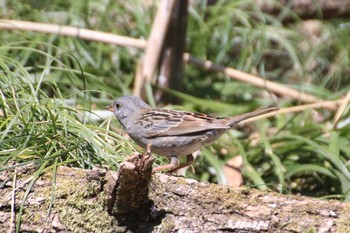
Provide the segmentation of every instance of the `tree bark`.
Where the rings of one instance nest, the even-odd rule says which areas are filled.
[[[7,171],[2,173],[0,177],[0,228],[5,232],[13,232],[23,203],[23,213],[21,217],[20,232],[163,232],[309,232],[350,232],[350,204],[337,201],[328,201],[305,197],[279,194],[272,192],[265,192],[244,187],[239,188],[199,182],[195,180],[164,174],[158,174],[148,175],[153,161],[150,157],[135,156],[127,161],[129,165],[122,165],[118,172],[100,169],[86,170],[61,166],[56,173],[46,172],[37,179],[24,203],[23,198],[29,187],[34,168],[22,168],[15,171]],[[14,212],[10,212],[13,206]],[[140,177],[138,181],[135,177]]]

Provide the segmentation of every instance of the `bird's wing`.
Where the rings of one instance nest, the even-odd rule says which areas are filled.
[[[205,131],[209,130],[218,129],[228,129],[231,127],[227,123],[227,118],[216,118],[208,116],[204,114],[194,113],[179,111],[160,109],[152,109],[143,113],[137,122],[139,124],[143,126],[146,130],[146,137],[169,136],[174,136],[190,134],[194,134]]]

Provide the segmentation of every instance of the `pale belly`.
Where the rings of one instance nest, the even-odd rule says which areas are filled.
[[[221,129],[217,129],[215,130],[209,131],[200,136],[197,135],[193,136],[170,136],[151,138],[146,138],[141,140],[137,140],[133,135],[129,135],[138,145],[145,149],[148,143],[152,145],[152,152],[163,156],[170,157],[176,155],[178,156],[191,154],[196,151],[209,144],[221,136],[225,131]]]

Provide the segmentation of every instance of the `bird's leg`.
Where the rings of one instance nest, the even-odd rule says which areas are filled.
[[[173,168],[168,171],[167,172],[167,173],[171,173],[175,172],[180,169],[191,165],[194,161],[194,157],[193,154],[190,154],[186,156],[186,162],[182,164],[180,164]]]
[[[175,156],[171,156],[171,160],[170,164],[165,165],[156,167],[157,168],[153,168],[152,172],[154,173],[155,172],[167,169],[170,169],[178,167],[180,163],[179,159],[174,155]]]

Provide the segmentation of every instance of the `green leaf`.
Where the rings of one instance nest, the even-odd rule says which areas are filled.
[[[261,190],[267,190],[268,188],[266,184],[258,172],[249,162],[247,158],[247,154],[242,144],[235,138],[234,139],[234,144],[237,146],[241,156],[242,156],[243,160],[243,166],[242,171],[244,176],[253,182],[254,186]]]
[[[199,105],[202,109],[211,111],[217,113],[221,113],[225,115],[229,114],[232,115],[236,115],[245,112],[249,110],[249,106],[243,106],[227,104],[228,103],[222,103],[218,101],[214,101],[206,99],[201,99],[184,93],[169,89],[168,89],[157,87],[165,92],[182,99],[195,105]]]
[[[314,172],[325,175],[334,179],[338,178],[329,170],[329,169],[319,165],[315,164],[292,164],[286,166],[287,172],[286,170],[285,177],[286,179],[290,179],[292,176],[300,174],[307,174],[313,172]]]
[[[224,165],[223,161],[218,160],[216,156],[211,153],[209,149],[203,148],[201,151],[201,152],[205,158],[214,169],[215,169],[217,178],[219,184],[227,184],[226,178],[224,173],[223,170],[223,165]]]

